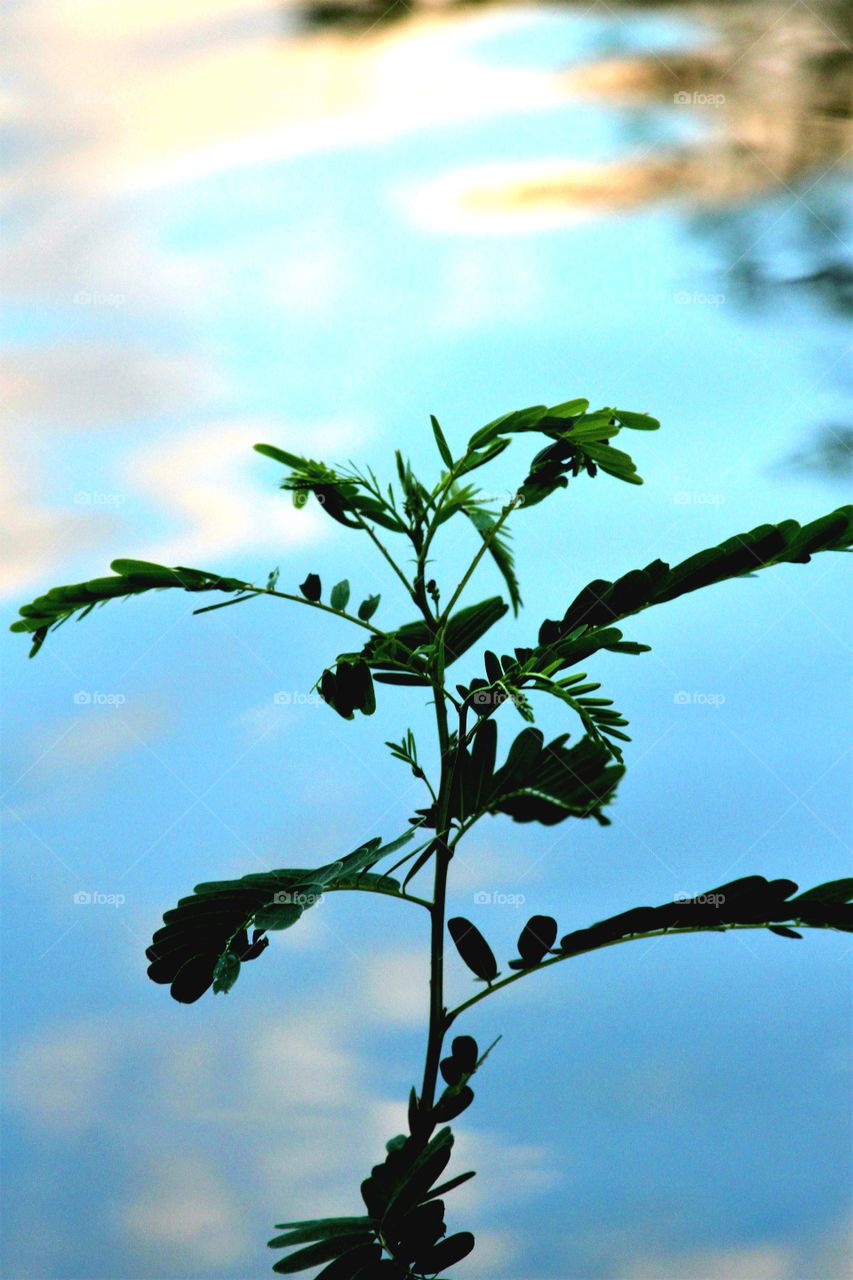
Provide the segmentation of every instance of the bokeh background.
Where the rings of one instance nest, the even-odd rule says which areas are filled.
[[[499,412],[579,396],[656,414],[664,430],[631,438],[644,489],[600,477],[515,518],[515,546],[527,610],[488,637],[498,651],[526,641],[590,579],[694,551],[764,520],[811,519],[842,502],[850,468],[851,208],[847,195],[853,25],[845,2],[427,4],[399,0],[319,0],[305,7],[260,0],[6,0],[4,122],[5,612],[52,585],[101,574],[118,554],[260,578],[277,565],[290,590],[310,571],[383,596],[378,621],[402,623],[410,612],[369,545],[276,490],[280,470],[250,450],[258,439],[332,461],[355,457],[389,479],[397,443],[426,475],[438,465],[427,419],[434,411],[454,447]],[[304,698],[325,662],[352,643],[346,625],[269,599],[194,619],[191,600],[165,594],[109,607],[53,636],[31,665],[21,636],[4,637],[3,1015],[6,1053],[4,1276],[69,1280],[241,1280],[268,1275],[273,1222],[359,1209],[357,1184],[401,1125],[404,1099],[421,1066],[426,920],[390,901],[339,894],[274,943],[230,995],[182,1008],[146,979],[144,949],[162,913],[199,880],[321,861],[402,829],[422,793],[381,744],[412,726],[429,762],[431,713],[418,691],[386,689],[375,717],[348,724]],[[453,1199],[452,1225],[475,1229],[480,1247],[458,1273],[493,1280],[835,1280],[852,1275],[849,944],[829,932],[794,943],[769,935],[704,936],[612,949],[530,979],[475,1009],[464,1027],[484,1044],[502,1033],[460,1130],[456,1168],[480,1171]],[[702,891],[736,874],[790,875],[808,885],[850,872],[850,664],[843,556],[826,556],[684,599],[635,620],[625,634],[654,646],[643,658],[597,655],[593,671],[632,722],[629,770],[608,829],[571,821],[547,831],[496,819],[481,822],[455,864],[451,908],[473,918],[505,956],[530,913],[553,910],[565,931],[629,906]],[[477,544],[448,526],[439,577],[449,582]],[[519,483],[528,452],[516,443],[492,472],[496,492]],[[473,601],[501,588],[488,566]],[[468,993],[468,977],[451,963],[451,992]],[[543,707],[545,732],[575,727]],[[504,712],[502,743],[521,727]]]

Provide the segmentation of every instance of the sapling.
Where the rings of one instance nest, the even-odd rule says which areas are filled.
[[[588,671],[599,651],[638,656],[650,647],[623,636],[620,623],[644,609],[713,584],[783,562],[805,563],[817,552],[850,548],[853,508],[847,506],[803,526],[792,520],[758,526],[673,566],[661,561],[583,586],[557,619],[543,621],[535,639],[505,655],[486,650],[480,668],[451,683],[447,673],[511,608],[516,615],[522,602],[507,533],[510,517],[599,472],[631,484],[642,483],[631,458],[611,443],[625,431],[655,431],[660,424],[649,415],[573,402],[512,412],[477,431],[457,457],[435,418],[430,419],[441,466],[437,481],[422,483],[398,451],[395,482],[383,486],[369,468],[333,467],[261,443],[256,450],[286,470],[281,485],[301,508],[313,495],[329,518],[369,541],[410,597],[415,618],[400,625],[379,625],[380,595],[368,596],[352,609],[348,580],[337,582],[325,598],[320,577],[311,571],[294,590],[280,590],[277,570],[262,584],[195,569],[116,559],[112,575],[52,590],[22,608],[12,629],[31,634],[33,656],[51,632],[73,615],[82,617],[109,600],[167,588],[226,597],[194,610],[198,614],[266,596],[332,614],[352,625],[362,646],[337,655],[319,675],[316,688],[331,710],[346,720],[375,712],[377,685],[422,689],[433,703],[440,768],[430,779],[410,729],[387,748],[425,786],[424,803],[401,834],[385,844],[379,836],[314,868],[286,868],[200,884],[165,915],[147,950],[149,976],[184,1004],[234,988],[244,965],[266,951],[271,933],[293,927],[321,896],[338,890],[382,894],[429,916],[429,1015],[422,1077],[410,1090],[406,1132],[394,1137],[361,1185],[362,1213],[279,1224],[270,1246],[285,1251],[272,1270],[287,1274],[318,1268],[316,1280],[427,1280],[459,1264],[475,1246],[470,1232],[446,1232],[445,1197],[475,1173],[448,1173],[455,1120],[474,1100],[472,1082],[487,1054],[464,1029],[464,1013],[510,984],[594,950],[642,939],[702,931],[769,930],[785,939],[800,938],[800,928],[853,929],[853,879],[833,881],[801,893],[793,881],[748,875],[687,900],[634,908],[562,934],[555,917],[534,914],[518,936],[517,955],[499,964],[489,942],[471,920],[446,916],[448,882],[459,841],[486,815],[504,814],[520,823],[593,819],[603,826],[623,774],[627,722]],[[497,510],[471,477],[504,452],[516,437],[540,443],[520,485]],[[457,584],[440,583],[435,566],[436,534],[450,520],[469,522],[478,548]],[[533,721],[538,697],[557,699],[581,731],[574,739],[565,731],[548,743]],[[446,1007],[443,977],[448,941],[478,984],[457,1007]],[[497,595],[472,604],[461,601],[486,555],[502,574],[508,601]],[[499,758],[497,712],[511,735],[514,715],[525,722]]]

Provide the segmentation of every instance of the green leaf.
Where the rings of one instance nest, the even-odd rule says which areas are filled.
[[[757,569],[786,562],[804,563],[818,551],[849,549],[853,540],[853,507],[847,505],[802,527],[793,519],[778,525],[762,525],[691,557],[672,568],[665,561],[655,560],[641,570],[633,570],[615,581],[600,579],[588,584],[570,604],[561,620],[542,623],[536,664],[540,669],[556,656],[565,656],[561,647],[578,628],[593,629],[603,627],[653,605],[668,601],[686,593],[731,578],[750,575]],[[581,644],[589,644],[594,635],[581,635]],[[593,644],[588,653],[601,645]]]
[[[214,993],[227,993],[235,984],[239,976],[241,965],[240,958],[230,951],[226,951],[221,954],[214,967],[212,988]]]
[[[256,911],[253,918],[253,923],[257,928],[267,931],[282,931],[288,929],[300,919],[304,912],[304,906],[298,903],[283,901],[261,908]]]
[[[561,735],[534,754],[535,743],[542,744],[542,735],[537,729],[523,731],[502,769],[496,774],[488,802],[488,812],[506,814],[518,822],[536,821],[551,826],[569,817],[593,817],[602,824],[608,822],[601,810],[612,801],[617,787],[625,771],[623,766],[613,764],[607,749],[587,736],[570,749],[565,746],[569,734]]]
[[[454,463],[453,455],[448,445],[441,428],[435,416],[431,415],[430,420],[438,449],[443,461],[448,468],[452,468]]]
[[[306,464],[306,459],[290,453],[271,445],[259,443],[253,446],[255,451],[292,469],[302,469]]]
[[[362,529],[366,519],[394,532],[405,533],[406,527],[389,504],[374,489],[370,481],[353,470],[345,473],[328,466],[323,462],[294,455],[269,445],[255,445],[256,451],[288,467],[291,471],[280,487],[293,493],[296,504],[301,506],[309,493],[313,493],[327,514],[337,522],[349,528]]]
[[[548,411],[545,405],[539,405],[505,414],[474,433],[468,444],[468,451],[480,449],[500,436],[523,431],[535,430]]]
[[[522,603],[519,584],[515,573],[513,557],[508,545],[508,531],[503,530],[495,536],[491,535],[496,523],[496,517],[490,512],[478,506],[469,504],[461,508],[484,540],[488,542],[488,551],[502,575],[507,586],[513,611],[516,616]]]
[[[352,1217],[330,1218],[276,1224],[279,1230],[286,1232],[267,1242],[269,1248],[281,1248],[294,1244],[360,1234],[370,1231],[374,1225],[373,1220],[365,1216]]]
[[[333,586],[330,597],[331,608],[342,611],[346,609],[350,596],[350,585],[348,580],[345,579]]]
[[[649,415],[614,408],[613,415],[622,426],[633,429],[642,430],[658,430],[661,422]]]
[[[469,453],[456,468],[456,475],[460,477],[492,461],[508,447],[511,442],[507,439],[498,439],[480,451]]]
[[[434,636],[424,620],[420,619],[403,626],[383,637],[370,637],[361,652],[362,656],[372,669],[381,672],[377,679],[386,683],[403,683],[417,685],[429,685],[429,676],[421,665],[420,669],[413,656],[418,651],[432,645]],[[479,640],[508,610],[507,604],[499,597],[492,597],[477,604],[460,609],[449,619],[445,635],[445,663],[447,667]],[[399,674],[399,667],[404,664],[409,668],[405,674]]]
[[[375,612],[380,602],[380,595],[369,596],[359,605],[358,612],[358,617],[363,621],[369,621]]]
[[[400,895],[399,882],[388,876],[372,874],[365,869],[394,851],[414,834],[414,827],[397,840],[383,847],[378,836],[341,858],[316,869],[290,868],[250,874],[239,879],[207,882],[196,885],[193,894],[183,898],[163,915],[163,927],[156,931],[146,953],[150,962],[148,973],[153,982],[170,984],[173,997],[181,1003],[193,1003],[215,982],[225,982],[239,972],[239,963],[256,958],[268,943],[262,932],[290,927],[327,892],[353,890]],[[251,943],[247,930],[254,929]]]
[[[32,634],[33,640],[30,656],[35,656],[50,630],[55,629],[76,613],[81,618],[91,612],[95,605],[157,589],[180,589],[190,592],[220,591],[231,594],[253,591],[252,584],[204,571],[183,567],[170,568],[145,561],[118,559],[111,564],[116,576],[108,576],[56,587],[20,608],[19,619],[10,627],[12,631]]]

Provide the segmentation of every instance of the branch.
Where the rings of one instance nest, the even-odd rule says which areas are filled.
[[[584,954],[628,942],[704,932],[724,932],[738,930],[752,930],[779,927],[777,922],[758,923],[735,923],[654,930],[646,933],[637,933],[591,946],[571,953],[556,955],[534,966],[520,970],[507,977],[493,983],[446,1014],[445,1031],[461,1013],[503,988],[533,973]],[[831,928],[827,925],[813,925],[798,918],[791,922],[801,928]]]

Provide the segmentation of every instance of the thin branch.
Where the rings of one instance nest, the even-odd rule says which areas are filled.
[[[252,586],[251,590],[252,594],[265,595],[290,601],[332,614],[364,629],[381,638],[387,638],[387,633],[364,620],[343,610],[334,608],[319,601],[311,601],[302,596],[279,591],[269,588]],[[210,610],[206,609],[195,610],[194,613],[201,613]],[[211,609],[218,606],[210,606]]]
[[[453,607],[482,559],[510,514],[518,505],[517,499],[513,498],[502,509],[495,523],[483,538],[482,543],[444,610],[439,620],[440,625],[446,624]]]
[[[624,943],[686,934],[743,930],[767,929],[778,922],[773,922],[741,924],[735,923],[666,929],[634,934],[612,940],[575,952],[557,955],[530,968],[519,970],[509,976],[491,984],[446,1014],[445,1031],[461,1013],[501,989],[531,974],[570,959]],[[792,920],[795,926],[801,928],[826,926],[813,926],[798,920]]]

